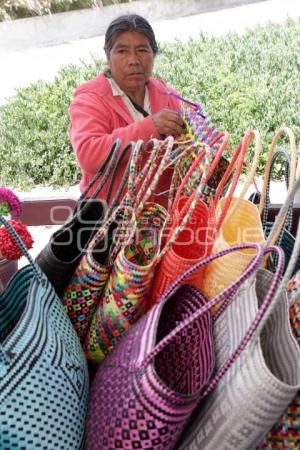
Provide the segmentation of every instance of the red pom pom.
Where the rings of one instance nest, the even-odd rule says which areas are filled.
[[[22,257],[23,253],[8,230],[4,226],[0,228],[0,254],[5,258],[9,260],[16,260]],[[22,240],[27,248],[28,249],[32,248],[33,243],[33,239],[26,226],[22,222],[15,220],[9,220],[10,225],[11,225]]]

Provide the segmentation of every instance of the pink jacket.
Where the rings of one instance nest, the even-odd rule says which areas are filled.
[[[84,190],[106,156],[116,138],[121,139],[123,146],[132,141],[142,140],[146,142],[150,139],[160,137],[150,116],[135,123],[121,97],[113,96],[110,85],[105,76],[101,74],[93,79],[79,86],[74,93],[74,98],[69,108],[70,118],[70,125],[69,134],[82,174],[80,189]],[[147,83],[148,88],[152,114],[166,108],[176,110],[182,110],[179,101],[166,92],[173,90],[160,80],[150,78]],[[162,191],[168,188],[170,180],[170,171],[166,171],[157,190]],[[116,179],[113,195],[119,184],[123,171],[122,170]],[[105,198],[106,190],[104,188],[100,196]],[[124,169],[128,160],[124,159]]]

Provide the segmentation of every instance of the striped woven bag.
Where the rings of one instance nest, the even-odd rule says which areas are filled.
[[[257,450],[265,450],[274,449],[278,450],[293,449],[300,449],[300,392],[299,390],[295,397],[274,425],[266,435],[262,442],[257,446]],[[300,301],[299,286],[300,274],[299,271],[287,285],[287,290],[290,298],[297,289],[298,294],[291,305],[289,311],[290,321],[292,330],[300,349]]]
[[[18,244],[24,254],[28,258],[29,264],[18,271],[0,296],[0,449],[51,449],[64,450],[69,449],[84,450],[85,421],[88,393],[88,375],[86,361],[77,336],[52,286],[44,274],[31,258],[20,238],[5,220],[0,215],[0,221],[9,231]]]

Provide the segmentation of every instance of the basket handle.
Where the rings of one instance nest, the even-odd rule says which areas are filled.
[[[289,187],[289,181],[290,165],[290,161],[289,154],[284,150],[279,149],[274,153],[271,161],[270,172],[270,176],[268,177],[267,184],[264,209],[263,208],[262,223],[264,229],[266,225],[268,217],[268,212],[270,208],[271,201],[270,200],[270,191],[271,173],[276,162],[279,158],[281,156],[285,157],[284,170],[285,183],[288,191]],[[290,231],[292,227],[293,211],[293,206],[294,205],[290,204],[284,223],[284,228]]]
[[[131,157],[135,143],[135,142],[131,141],[123,150],[121,154],[113,171],[110,182],[108,188],[108,192],[107,203],[110,204],[111,193],[116,181],[116,178],[121,168],[126,155],[130,152],[128,162],[123,174],[121,181],[119,182],[119,186],[111,205],[111,210],[120,202],[120,198],[128,180],[129,173],[131,161]]]
[[[149,141],[147,147],[152,148],[150,152],[150,156],[147,161],[145,167],[144,167],[146,175],[143,180],[143,182],[139,189],[136,199],[135,203],[137,215],[141,212],[146,202],[153,193],[154,193],[159,181],[162,174],[168,165],[171,157],[174,143],[174,139],[171,135],[163,141],[153,140]]]
[[[291,191],[295,183],[296,176],[297,162],[297,152],[295,136],[291,129],[287,127],[282,127],[277,130],[273,138],[269,149],[265,172],[264,182],[261,196],[259,206],[259,211],[261,215],[263,210],[265,206],[268,187],[272,165],[272,161],[278,141],[283,136],[281,135],[286,134],[289,139],[291,156],[290,163],[290,168],[288,186],[287,195]],[[272,237],[272,242],[268,238],[267,242],[275,243],[277,240],[284,225],[286,215],[289,211],[287,209],[285,216],[282,216],[281,222],[277,222],[276,229],[273,230]],[[274,228],[275,224],[271,227]]]
[[[144,189],[145,183],[149,170],[151,170],[151,166],[157,155],[156,154],[159,150],[159,141],[156,139],[151,139],[145,147],[142,140],[137,141],[133,149],[131,159],[127,188],[127,192],[122,201],[129,206],[136,207],[137,199],[141,196],[140,191]],[[149,157],[144,165],[142,165],[142,159],[145,153],[151,146],[153,146]]]
[[[261,264],[263,256],[263,247],[255,243],[251,243],[247,244],[241,244],[233,246],[222,251],[211,255],[199,261],[179,277],[163,294],[159,302],[160,304],[175,293],[182,283],[195,272],[206,266],[213,261],[234,252],[246,249],[255,249],[257,253],[235,282],[202,307],[179,325],[170,333],[159,342],[145,359],[142,364],[145,367],[160,353],[162,349],[172,341],[176,335],[195,321],[200,318],[203,314],[229,296],[230,298],[234,294],[244,281],[254,274]]]
[[[287,127],[281,127],[276,131],[269,148],[265,171],[264,182],[260,200],[259,209],[261,215],[265,205],[265,198],[267,194],[267,191],[270,175],[271,177],[272,159],[276,149],[277,144],[283,134],[286,134],[289,140],[291,156],[290,164],[289,183],[288,193],[293,187],[295,183],[296,174],[297,158],[297,152],[295,136],[291,129]]]
[[[224,221],[227,214],[238,182],[241,174],[246,154],[252,141],[255,141],[254,159],[249,173],[243,187],[242,191],[239,196],[239,200],[242,200],[253,181],[256,171],[262,147],[260,135],[258,131],[250,129],[248,129],[245,134],[240,145],[234,154],[230,163],[224,176],[224,181],[222,180],[217,189],[216,197],[219,198],[224,187],[228,179],[228,175],[231,173],[236,161],[237,161],[237,166],[229,191],[228,196],[226,196],[222,210],[217,223],[217,231],[219,231]],[[238,200],[228,214],[233,214],[240,202]],[[215,202],[215,207],[217,206]]]
[[[100,166],[92,179],[79,198],[78,203],[85,199],[89,191],[95,184],[101,176],[101,180],[95,191],[93,193],[91,197],[92,199],[96,198],[99,193],[102,189],[110,175],[110,172],[114,164],[121,145],[121,139],[116,139],[112,145],[105,159]]]
[[[213,141],[209,146],[204,144],[205,152],[201,152],[196,159],[192,165],[189,169],[183,180],[175,197],[173,204],[173,212],[178,209],[178,203],[182,195],[183,191],[187,184],[189,179],[195,170],[199,169],[199,165],[204,157],[203,170],[199,172],[199,176],[201,176],[200,183],[202,192],[204,187],[212,176],[222,156],[225,149],[227,148],[229,140],[229,132],[225,132],[219,134]],[[181,213],[184,214],[188,211],[189,208],[193,199],[193,195],[197,195],[195,191],[194,194],[190,197]],[[222,141],[215,155],[214,152],[213,145],[217,145],[218,141]]]
[[[188,171],[183,180],[175,197],[173,212],[178,210],[178,204],[182,191],[188,180],[194,171],[199,168],[199,162],[204,158],[204,168],[202,172],[202,176],[199,184],[180,211],[180,215],[175,218],[175,226],[171,228],[168,237],[167,242],[158,255],[155,263],[158,264],[174,243],[188,222],[199,201],[203,195],[203,188],[206,184],[212,174],[220,159],[224,150],[228,144],[229,137],[229,133],[219,134],[219,139],[224,138],[222,143],[218,150],[217,154],[214,159],[213,148],[207,145],[204,145],[205,150],[205,154],[200,153]]]
[[[29,262],[29,263],[32,267],[34,273],[38,280],[43,284],[44,284],[44,279],[42,274],[38,267],[34,262],[25,245],[21,238],[8,221],[1,215],[0,216],[0,221],[5,227],[8,231],[22,252]]]

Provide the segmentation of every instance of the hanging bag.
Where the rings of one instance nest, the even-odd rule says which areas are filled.
[[[84,435],[88,390],[88,376],[85,358],[75,332],[51,284],[31,258],[20,238],[1,215],[0,221],[9,231],[30,263],[18,271],[0,296],[0,449],[18,449],[34,450],[32,449],[83,450],[84,444]]]
[[[89,330],[85,340],[84,349],[88,359],[97,363],[101,362],[132,325],[136,321],[144,314],[147,308],[148,294],[160,248],[162,231],[168,218],[168,213],[161,205],[147,201],[154,191],[158,183],[160,177],[169,161],[173,144],[173,139],[167,139],[164,143],[154,142],[150,158],[152,162],[139,190],[131,191],[136,194],[125,200],[127,205],[132,207],[136,218],[136,222],[133,227],[132,239],[128,240],[122,247],[115,248],[112,253],[113,267],[107,282],[96,312],[93,316]],[[166,146],[164,155],[159,163],[160,146]],[[137,152],[133,159],[141,153],[138,147]],[[136,188],[138,183],[129,183]],[[157,171],[153,173],[155,166]]]
[[[151,288],[151,301],[150,306],[156,303],[166,289],[184,272],[202,258],[208,256],[211,252],[215,236],[214,210],[211,205],[211,197],[207,190],[208,183],[220,161],[224,150],[228,144],[229,135],[227,134],[222,138],[222,143],[216,155],[211,147],[204,146],[204,157],[201,153],[189,169],[182,182],[178,190],[173,203],[171,211],[171,226],[168,231],[169,236],[166,236],[166,241],[171,237],[175,229],[182,221],[193,196],[189,198],[183,195],[186,186],[195,171],[201,162],[202,167],[202,171],[196,170],[197,175],[200,180],[194,190],[193,195],[197,192],[200,192],[198,201],[190,216],[190,219],[169,248],[165,253],[155,274],[154,282]],[[195,272],[191,278],[186,281],[197,288],[199,278],[201,278],[201,273]]]
[[[36,261],[54,287],[59,297],[61,297],[62,293],[75,269],[87,245],[105,219],[106,207],[109,200],[105,201],[97,198],[108,179],[115,164],[121,143],[121,140],[116,140],[113,144],[106,159],[98,170],[95,176],[81,196],[76,205],[71,218],[54,233],[45,247],[36,257]],[[88,192],[98,182],[96,190],[91,197],[87,197]]]
[[[120,222],[127,220],[128,226],[134,219],[130,211],[119,204],[119,202],[128,179],[129,172],[131,164],[131,155],[112,203],[107,209],[105,218],[103,223],[89,243],[76,268],[65,288],[62,295],[62,302],[69,317],[82,343],[83,342],[89,325],[109,276],[113,263],[111,256],[111,251],[112,247],[115,243],[115,233]],[[131,146],[127,146],[121,154],[115,167],[112,174],[108,192],[111,192],[118,172],[128,151],[132,150]]]

